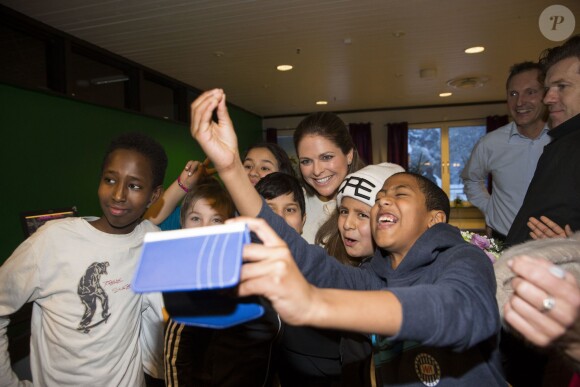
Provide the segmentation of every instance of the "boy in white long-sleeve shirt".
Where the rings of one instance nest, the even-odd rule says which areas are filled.
[[[143,312],[152,307],[146,298],[132,291],[130,285],[137,262],[144,234],[159,229],[148,221],[142,221],[142,216],[146,209],[160,197],[168,157],[161,145],[147,136],[135,132],[120,136],[111,143],[104,159],[98,193],[103,215],[95,219],[70,218],[49,222],[19,246],[12,255],[0,268],[0,386],[30,385],[29,381],[19,381],[10,366],[6,331],[10,316],[27,302],[33,302],[30,361],[34,385],[46,386],[144,386],[144,372],[139,337]],[[153,314],[161,318],[161,309],[157,304]]]

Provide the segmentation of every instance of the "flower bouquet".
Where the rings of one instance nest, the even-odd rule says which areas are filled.
[[[464,240],[482,249],[489,258],[494,264],[501,255],[502,247],[501,242],[497,241],[493,238],[489,238],[469,231],[461,231],[461,234]]]

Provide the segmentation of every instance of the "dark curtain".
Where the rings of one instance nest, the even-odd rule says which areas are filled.
[[[277,145],[277,129],[275,128],[267,128],[266,131],[266,142],[271,143],[276,143]]]
[[[398,123],[391,123],[387,124],[387,161],[393,163],[398,164],[406,170],[408,169],[408,122],[400,122]]]
[[[357,149],[360,158],[367,166],[373,163],[372,153],[371,123],[350,123],[349,126],[349,132]]]
[[[487,133],[488,133],[502,126],[506,125],[509,121],[509,117],[506,115],[493,115],[495,116],[490,116],[486,117],[486,129]]]
[[[509,117],[506,115],[496,115],[492,116],[486,116],[486,132],[488,133],[505,125],[509,123]],[[491,174],[489,174],[487,188],[488,186],[488,191],[491,195],[493,182]]]

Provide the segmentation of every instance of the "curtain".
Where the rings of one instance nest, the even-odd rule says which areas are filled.
[[[486,129],[487,133],[488,133],[498,128],[507,124],[508,124],[509,120],[508,116],[506,115],[496,115],[492,116],[487,116],[486,119]]]
[[[387,123],[387,161],[393,163],[398,164],[407,170],[409,162],[408,157],[408,122],[400,122],[398,123]]]
[[[357,149],[359,156],[363,162],[367,165],[373,164],[372,151],[371,126],[371,123],[358,123],[352,124],[352,122],[349,126],[349,132]]]
[[[488,133],[493,131],[509,123],[509,117],[506,115],[496,115],[492,116],[486,116],[486,132]],[[493,183],[491,173],[488,176],[488,181],[487,188],[489,193],[491,194],[492,190]]]
[[[275,128],[267,128],[266,131],[266,142],[271,143],[276,143],[277,145],[277,129]]]

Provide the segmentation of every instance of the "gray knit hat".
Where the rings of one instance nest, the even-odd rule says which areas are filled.
[[[402,167],[396,164],[384,162],[380,164],[367,166],[357,171],[346,176],[339,188],[337,195],[337,206],[340,206],[343,197],[350,197],[360,201],[372,207],[374,205],[376,196],[378,192],[382,187],[387,178],[396,173],[405,171]]]

